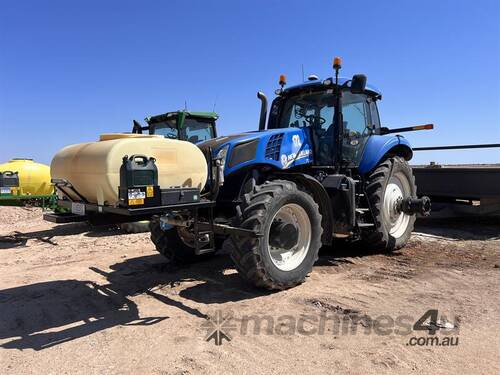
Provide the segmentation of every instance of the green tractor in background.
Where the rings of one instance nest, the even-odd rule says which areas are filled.
[[[182,111],[168,112],[164,114],[147,117],[145,120],[148,126],[142,126],[138,121],[134,120],[133,123],[132,133],[142,134],[147,130],[149,134],[162,135],[167,138],[188,141],[195,144],[201,142],[217,137],[216,126],[217,114],[213,112],[191,112],[183,109]]]
[[[132,133],[141,134],[163,135],[165,138],[182,140],[197,144],[217,137],[216,122],[218,118],[218,114],[214,112],[193,112],[185,110],[170,112],[145,118],[146,126],[141,125],[137,120],[133,120]],[[139,222],[124,223],[120,225],[121,229],[129,233],[149,232],[149,221],[141,221]]]

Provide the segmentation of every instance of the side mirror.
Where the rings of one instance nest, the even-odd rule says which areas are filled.
[[[358,74],[354,75],[351,81],[351,92],[354,94],[360,94],[364,92],[365,90],[367,78],[364,74]]]

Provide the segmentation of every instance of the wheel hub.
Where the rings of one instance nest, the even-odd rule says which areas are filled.
[[[305,258],[309,250],[311,239],[311,233],[312,229],[310,220],[308,215],[302,206],[294,203],[283,205],[274,216],[269,230],[268,245],[268,249],[270,257],[274,265],[279,269],[283,271],[289,271],[293,270],[299,266]]]
[[[398,238],[404,234],[408,226],[411,216],[402,211],[402,205],[404,200],[409,193],[409,189],[405,186],[400,179],[395,176],[393,176],[388,182],[385,190],[383,208],[389,229],[389,232],[393,237]]]
[[[269,243],[272,247],[282,248],[288,250],[294,247],[297,243],[299,237],[299,233],[297,228],[292,224],[279,221],[276,221],[272,223],[270,232]]]

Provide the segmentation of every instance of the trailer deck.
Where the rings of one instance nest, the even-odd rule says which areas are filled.
[[[476,215],[500,215],[500,164],[482,164],[440,165],[432,163],[426,166],[418,165],[412,167],[415,177],[419,195],[426,195],[431,198],[433,207],[432,217],[465,216]],[[499,148],[500,144],[485,144],[481,145],[463,145],[413,148],[414,151],[450,150],[486,148]]]
[[[419,166],[413,167],[413,170],[418,188],[419,194],[424,194],[436,198],[447,198],[473,200],[500,198],[500,165],[448,165],[444,166],[429,166],[425,167]]]

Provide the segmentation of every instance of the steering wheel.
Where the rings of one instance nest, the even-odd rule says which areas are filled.
[[[307,115],[306,117],[305,115],[305,119],[308,123],[312,125],[312,124],[323,125],[326,121],[327,120],[320,116],[311,115]]]

